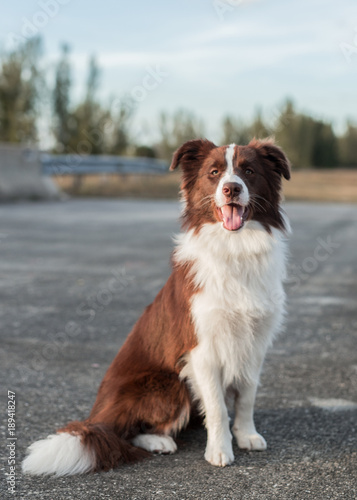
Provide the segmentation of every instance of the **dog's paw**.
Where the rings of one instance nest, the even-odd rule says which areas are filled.
[[[220,467],[224,467],[233,463],[234,457],[233,450],[230,448],[222,449],[212,446],[207,445],[205,455],[205,459],[212,465]]]
[[[267,448],[267,444],[265,440],[259,433],[249,434],[237,431],[233,431],[237,441],[238,447],[242,449],[250,451],[250,450],[261,451],[265,450]]]
[[[177,446],[175,442],[172,437],[163,435],[147,434],[140,434],[131,441],[133,445],[144,449],[150,452],[160,454],[172,454],[176,452]]]

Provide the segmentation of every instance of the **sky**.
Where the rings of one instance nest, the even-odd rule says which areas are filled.
[[[337,132],[342,132],[347,119],[357,122],[357,1],[352,0],[152,0],[118,0],[16,0],[16,2],[2,2],[0,24],[0,52],[10,48],[19,40],[24,40],[35,34],[43,37],[44,47],[43,63],[50,85],[62,42],[71,46],[71,61],[73,65],[74,101],[83,97],[89,57],[94,54],[101,69],[99,98],[105,105],[115,98],[121,99],[130,94],[136,102],[135,123],[148,134],[155,129],[160,111],[173,112],[181,107],[190,110],[203,120],[207,137],[216,141],[220,134],[223,116],[228,114],[239,119],[250,120],[259,108],[270,121],[287,97],[292,98],[298,110],[332,122]]]

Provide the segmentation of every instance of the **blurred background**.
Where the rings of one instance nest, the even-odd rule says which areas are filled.
[[[0,23],[0,198],[5,199],[20,197],[58,197],[59,189],[75,196],[141,196],[157,198],[177,197],[178,174],[166,174],[172,152],[186,140],[204,136],[220,145],[234,142],[245,145],[253,137],[273,136],[292,161],[294,172],[293,181],[285,186],[286,198],[341,201],[357,201],[357,3],[353,0],[303,0],[296,2],[257,0],[195,0],[138,2],[66,0],[20,0],[3,4]]]

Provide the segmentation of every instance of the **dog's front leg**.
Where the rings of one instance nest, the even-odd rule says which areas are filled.
[[[220,371],[218,367],[213,365],[205,359],[200,350],[195,350],[191,351],[191,356],[193,380],[193,385],[201,401],[205,416],[205,423],[207,431],[207,443],[205,455],[205,459],[213,465],[223,467],[232,463],[234,460],[232,445],[232,436],[229,427],[229,420],[227,408],[225,403],[221,380]]]
[[[256,430],[253,417],[257,383],[252,381],[251,383],[245,382],[237,386],[238,393],[235,402],[235,418],[232,430],[238,444],[239,448],[249,450],[256,450],[261,451],[266,449],[267,445],[265,440]]]

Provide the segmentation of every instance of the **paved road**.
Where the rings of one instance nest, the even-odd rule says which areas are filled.
[[[236,463],[224,469],[214,468],[204,461],[205,430],[187,431],[179,437],[179,452],[174,456],[156,457],[143,463],[100,474],[57,479],[22,477],[17,467],[15,496],[8,494],[6,481],[1,482],[0,498],[73,499],[285,499],[357,499],[357,338],[357,205],[287,204],[293,227],[289,284],[289,306],[285,331],[276,342],[267,359],[257,400],[256,425],[268,441],[268,451],[258,453],[236,452]],[[23,204],[2,206],[0,215],[1,375],[4,417],[1,421],[6,438],[6,390],[16,392],[16,457],[18,466],[28,444],[72,420],[86,418],[93,403],[98,385],[114,355],[145,305],[151,301],[168,276],[172,234],[178,230],[179,205],[173,202],[105,201],[89,200],[47,204]],[[7,460],[12,449],[3,447],[2,451]]]

